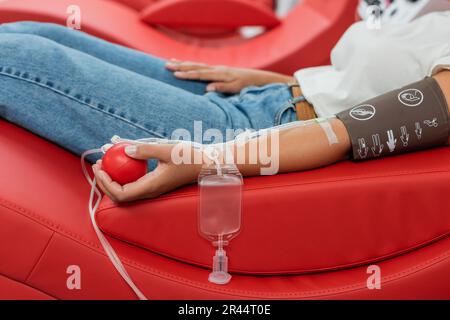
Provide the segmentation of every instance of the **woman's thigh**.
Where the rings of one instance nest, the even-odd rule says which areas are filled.
[[[65,46],[88,54],[109,63],[159,81],[169,84],[196,94],[204,95],[206,88],[206,83],[198,81],[189,81],[177,79],[173,74],[165,68],[165,60],[97,38],[80,31],[73,30],[63,26],[48,23],[28,22],[14,22],[0,25],[0,33],[5,33],[28,34],[40,36],[49,39]]]
[[[108,63],[81,52],[66,47],[45,38],[33,35],[0,33],[0,116],[64,147],[77,154],[105,143],[114,135],[130,138],[156,137],[169,138],[175,130],[183,129],[194,135],[194,123],[199,120],[203,130],[214,129],[225,132],[227,128],[243,129],[250,126],[248,119],[233,111],[234,106],[225,100],[213,101],[204,96],[196,95]]]

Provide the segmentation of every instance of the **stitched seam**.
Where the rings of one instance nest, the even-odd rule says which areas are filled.
[[[276,115],[274,120],[274,124],[275,126],[280,125],[282,115],[287,111],[287,110],[292,109],[295,111],[295,107],[293,106],[292,101],[289,101],[283,106],[281,110],[278,111]]]
[[[65,234],[77,241],[91,247],[98,249],[98,251],[101,251],[101,247],[98,245],[82,238],[78,235],[71,232],[63,229],[60,225],[54,223],[49,220],[42,217],[38,214],[28,209],[19,206],[4,199],[0,198],[0,206],[11,211],[13,211],[34,221],[46,227],[50,230],[60,234]]]
[[[25,279],[24,283],[27,283],[29,279],[33,273],[35,269],[38,265],[42,259],[50,244],[51,240],[52,240],[55,233],[54,231],[53,231],[40,255],[36,261],[36,262],[31,269],[31,270],[28,275]]]
[[[233,272],[243,276],[292,276],[313,275],[326,272],[347,270],[351,268],[361,267],[365,265],[377,263],[404,255],[432,244],[444,239],[450,235],[450,232],[446,232],[431,239],[410,245],[406,248],[387,253],[381,256],[373,258],[368,258],[350,263],[342,264],[329,267],[311,267],[307,269],[281,270],[263,271],[256,272],[251,270],[239,269],[234,269]],[[210,265],[206,264],[187,258],[175,255],[159,248],[155,248],[148,245],[137,242],[130,239],[125,239],[112,232],[105,230],[104,233],[117,240],[122,241],[142,249],[147,250],[158,255],[169,258],[178,262],[184,263],[205,269],[210,268]]]
[[[9,276],[2,273],[0,273],[0,277],[1,276],[14,282],[17,283],[26,285],[26,286],[35,290],[40,293],[44,294],[56,300],[60,300],[58,298],[47,292],[28,284],[23,283],[14,279]]]
[[[338,182],[363,180],[370,179],[377,179],[391,177],[398,177],[410,175],[412,174],[417,175],[421,175],[441,173],[449,173],[450,170],[437,170],[435,171],[407,171],[401,172],[397,174],[383,175],[372,176],[368,175],[366,176],[362,175],[357,177],[351,177],[339,179],[327,180],[319,180],[307,182],[278,185],[255,187],[244,189],[244,193],[251,191],[255,191],[269,189],[279,189],[289,187],[302,186],[306,186],[316,184],[329,184]],[[185,198],[189,197],[198,196],[198,193],[194,192],[190,192],[192,193],[187,193],[175,195],[163,195],[153,199],[148,200],[141,200],[137,202],[137,204],[142,204],[152,202],[165,201],[174,199]],[[136,203],[132,204],[124,205],[125,204],[119,205],[112,203],[111,204],[102,206],[99,208],[99,212],[118,207],[123,207],[136,205]]]
[[[370,179],[377,179],[391,177],[397,177],[406,176],[412,174],[419,175],[426,174],[445,173],[449,173],[450,170],[437,170],[435,171],[426,171],[422,172],[414,171],[395,174],[385,175],[369,176],[371,175],[365,176],[351,177],[340,179],[335,179],[331,180],[323,181],[318,180],[309,182],[293,184],[280,185],[263,187],[258,187],[247,189],[252,191],[264,189],[281,188],[297,186],[307,186],[313,184],[320,184],[324,183],[324,184],[348,181],[352,181]]]
[[[93,110],[97,111],[114,118],[122,121],[134,127],[142,130],[152,135],[156,136],[160,138],[165,138],[165,136],[158,133],[152,130],[150,130],[140,125],[118,115],[110,113],[95,106],[79,99],[62,91],[55,88],[49,86],[43,83],[35,81],[31,79],[27,79],[16,75],[0,71],[0,75],[1,75],[26,82],[45,88],[58,94],[71,100],[75,101],[92,109]],[[5,67],[1,68],[4,69]]]
[[[306,291],[302,293],[292,292],[283,292],[274,294],[272,293],[243,290],[221,288],[219,291],[217,288],[175,276],[153,269],[129,259],[121,256],[121,259],[129,266],[140,271],[151,274],[155,276],[176,282],[185,285],[190,285],[197,288],[217,293],[227,293],[231,295],[243,295],[261,297],[259,296],[272,297],[294,297],[311,296],[323,294],[340,293],[345,290],[362,288],[363,284],[355,284],[326,290]],[[450,249],[440,256],[430,259],[416,266],[383,278],[382,276],[382,281],[390,281],[398,279],[401,276],[407,275],[414,271],[423,269],[423,267],[441,260],[447,259],[450,255]],[[85,240],[78,236],[75,238],[74,234],[63,229],[59,228],[59,232],[55,230],[55,232],[65,237],[72,238],[81,244],[91,249],[99,248],[100,247]],[[31,213],[31,211],[15,205],[11,205],[20,211],[20,214],[26,215]],[[106,256],[106,255],[103,251],[95,250],[99,254]],[[7,204],[6,200],[0,198],[0,203],[3,207],[2,202]],[[5,204],[4,208],[9,208]],[[38,218],[38,217],[34,212],[33,214]],[[43,221],[46,219],[39,219]]]
[[[450,257],[450,251],[447,253],[435,258],[429,260],[425,263],[415,267],[413,267],[402,272],[395,273],[392,275],[381,278],[381,282],[384,287],[389,284],[407,277],[411,275],[425,270],[430,268],[440,262],[445,260]],[[316,293],[312,291],[310,295],[308,291],[306,295],[302,295],[298,297],[310,297],[325,296],[331,294],[345,294],[351,291],[357,291],[368,290],[365,282],[362,284],[356,284],[351,286],[345,287],[341,287],[342,291],[340,292],[326,292],[330,290],[322,290],[323,292]],[[437,261],[439,257],[444,257],[444,259]],[[432,263],[426,265],[428,262]]]

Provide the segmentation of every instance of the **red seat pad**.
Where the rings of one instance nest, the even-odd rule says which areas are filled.
[[[0,122],[0,276],[0,298],[46,298],[51,297],[63,299],[135,299],[136,297],[116,271],[101,247],[90,223],[87,208],[89,189],[80,170],[79,158],[54,145],[4,121]],[[273,299],[327,298],[344,299],[450,299],[450,236],[434,243],[392,259],[380,262],[382,290],[367,290],[367,266],[331,272],[290,276],[251,276],[234,274],[231,283],[225,286],[218,286],[207,282],[209,270],[176,261],[112,238],[110,240],[134,281],[147,297],[154,299],[258,299],[262,298]],[[72,265],[79,266],[81,273],[81,290],[69,290],[66,284],[68,277],[67,268]],[[437,151],[444,161],[446,148]]]
[[[446,200],[450,194],[450,147],[360,163],[344,162],[317,170],[266,177],[249,178],[244,180],[242,231],[229,245],[230,269],[236,272],[258,274],[277,274],[313,272],[347,267],[367,263],[397,255],[448,235],[450,230],[450,219]],[[105,198],[96,217],[102,230],[117,238],[158,253],[201,266],[210,266],[214,248],[199,235],[197,215],[198,195],[196,185],[176,191],[153,200],[120,206]]]

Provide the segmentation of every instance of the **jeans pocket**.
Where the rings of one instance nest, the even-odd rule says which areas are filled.
[[[280,110],[276,113],[274,121],[274,125],[276,126],[297,120],[296,117],[296,111],[295,107],[291,102],[287,102],[286,104],[282,106]]]
[[[287,87],[287,85],[282,83],[270,83],[272,84],[268,84],[261,86],[254,86],[254,85],[243,88],[239,94],[242,97],[248,95],[261,95],[261,94],[266,92],[270,93],[271,90],[277,90],[284,87]]]

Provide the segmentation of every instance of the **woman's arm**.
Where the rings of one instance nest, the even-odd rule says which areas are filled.
[[[272,83],[288,83],[296,81],[293,77],[273,72],[253,69],[237,68],[222,66],[210,66],[202,63],[184,62],[172,59],[166,65],[167,69],[173,72],[175,77],[185,80],[194,80],[210,82],[207,87],[207,91],[214,91],[226,93],[237,93],[247,86],[260,86]]]
[[[235,162],[241,173],[245,176],[253,176],[261,174],[261,169],[271,166],[277,167],[276,173],[282,173],[306,170],[326,166],[346,158],[351,148],[350,140],[346,129],[341,121],[337,119],[331,119],[330,124],[338,142],[330,144],[327,136],[323,128],[318,124],[312,124],[301,126],[279,131],[277,140],[271,134],[263,136],[257,140],[258,150],[265,149],[261,156],[256,152],[258,155],[256,164],[251,164],[250,157],[251,151],[256,149],[249,143],[242,146],[234,146]],[[245,161],[236,161],[237,155],[245,155]],[[265,150],[273,150],[269,157],[265,155]]]
[[[250,176],[261,175],[268,166],[276,166],[274,174],[279,173],[305,170],[327,165],[344,159],[350,149],[350,143],[347,131],[340,120],[334,119],[330,123],[338,139],[338,143],[330,145],[328,139],[323,130],[318,124],[313,124],[286,130],[280,132],[278,142],[269,135],[262,136],[243,145],[233,144],[231,150],[238,168],[244,176]],[[126,148],[127,154],[136,159],[159,159],[159,165],[155,170],[133,183],[122,186],[112,180],[101,168],[101,160],[96,163],[93,167],[97,182],[102,190],[115,202],[124,202],[147,198],[153,198],[179,187],[196,181],[203,164],[176,164],[174,157],[179,155],[179,149],[175,152],[176,145],[160,145],[138,145]],[[201,159],[202,163],[211,162],[199,149],[189,148],[190,158],[190,163],[194,163],[194,159]],[[265,156],[253,158],[256,154],[252,151],[262,148],[273,151],[270,155],[270,164],[265,161]],[[220,145],[220,162],[225,162],[224,145]],[[243,159],[238,159],[238,155],[244,155]]]
[[[271,160],[279,160],[277,172],[291,172],[311,169],[331,164],[344,159],[349,154],[351,147],[349,136],[345,127],[340,119],[334,119],[329,122],[335,134],[338,142],[330,145],[329,141],[325,132],[319,124],[313,124],[280,131],[278,142],[269,135],[259,137],[256,144],[259,148],[264,147],[268,150],[274,150],[270,156]],[[158,159],[160,162],[156,170],[148,174],[134,183],[122,186],[114,182],[101,168],[101,161],[94,165],[94,172],[100,187],[112,200],[118,202],[131,201],[144,198],[152,198],[181,186],[195,181],[202,167],[200,164],[175,164],[172,155],[175,145],[139,145],[127,149],[127,153],[132,157],[138,159]],[[240,146],[232,143],[234,158],[241,173],[246,176],[252,176],[261,174],[263,168],[269,166],[263,157],[257,156],[255,164],[251,164],[255,155],[254,140]],[[449,106],[450,104],[450,71],[446,71],[434,76],[440,86]],[[192,149],[192,160],[196,153],[202,153],[198,150]],[[201,159],[207,159],[201,154],[197,157]],[[239,154],[244,155],[243,160],[238,158]]]
[[[351,144],[348,133],[342,122],[338,119],[333,119],[330,122],[339,142],[330,146],[323,130],[319,125],[311,125],[295,128],[285,131],[280,132],[279,141],[279,173],[307,170],[331,164],[344,159],[349,153],[351,148]],[[434,76],[444,94],[450,114],[450,71],[443,71]],[[248,158],[245,164],[238,164],[238,167],[243,174],[248,176],[253,175],[259,175],[261,167],[265,167],[260,162],[256,165],[248,165]],[[267,136],[261,143],[267,144],[266,139],[271,139]],[[245,154],[249,154],[248,151],[249,146],[245,145],[246,150]],[[450,144],[450,136],[447,144]]]

